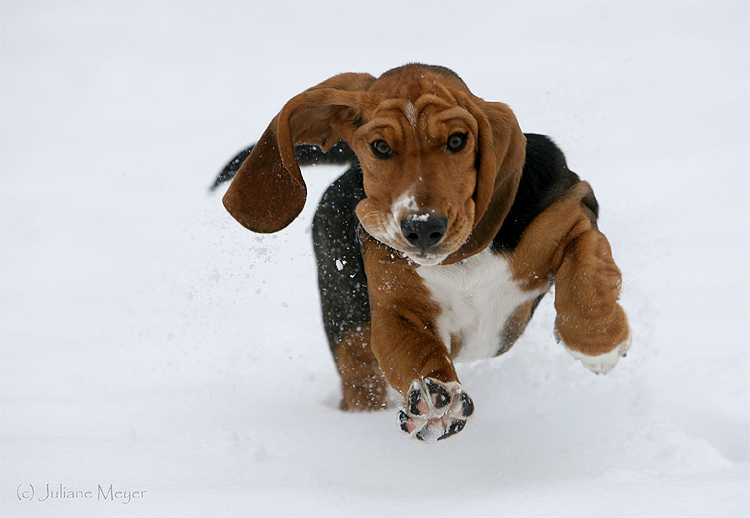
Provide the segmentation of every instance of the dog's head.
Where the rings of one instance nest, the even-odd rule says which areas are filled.
[[[367,74],[344,74],[338,75],[292,98],[272,122],[238,172],[223,200],[226,208],[242,225],[256,232],[275,232],[285,227],[299,214],[305,202],[306,190],[293,147],[302,143],[320,145],[325,151],[341,140],[348,142],[360,160],[366,197],[357,207],[357,214],[364,229],[372,236],[420,265],[448,264],[472,255],[487,246],[497,232],[514,200],[525,157],[525,138],[511,110],[505,104],[485,101],[473,95],[459,77],[443,67],[411,64],[387,72],[377,79]]]

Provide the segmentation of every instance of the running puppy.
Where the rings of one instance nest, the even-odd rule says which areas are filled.
[[[269,233],[281,230],[299,215],[307,195],[299,163],[351,161],[352,167],[330,186],[319,205],[313,225],[324,325],[342,382],[344,410],[371,410],[385,407],[387,383],[404,396],[397,420],[402,430],[421,440],[442,439],[461,431],[475,406],[457,377],[453,362],[489,358],[507,352],[524,330],[541,298],[555,285],[555,336],[574,357],[595,373],[608,373],[629,348],[630,332],[625,313],[618,303],[621,276],[605,236],[597,229],[598,205],[591,187],[568,169],[562,152],[545,136],[523,133],[509,106],[477,98],[454,72],[442,67],[411,64],[388,71],[378,78],[362,73],[342,73],[292,98],[272,121],[256,145],[229,162],[216,184],[235,176],[222,201],[235,220],[254,232]]]

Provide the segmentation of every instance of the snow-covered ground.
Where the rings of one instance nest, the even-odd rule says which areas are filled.
[[[2,355],[1,516],[171,516],[354,515],[429,516],[746,516],[750,513],[749,376],[750,303],[749,152],[750,4],[743,2],[51,2],[2,2]],[[593,376],[553,341],[551,299],[545,300],[526,334],[510,353],[496,360],[460,366],[460,375],[478,410],[462,434],[433,446],[400,436],[393,410],[358,416],[337,411],[338,381],[321,326],[309,227],[316,200],[341,168],[307,169],[311,197],[302,217],[279,235],[255,236],[235,223],[206,189],[227,158],[257,137],[288,98],[338,72],[366,71],[376,75],[411,60],[446,65],[460,74],[479,97],[510,103],[525,131],[550,134],[566,152],[571,167],[593,184],[602,207],[601,223],[624,275],[624,301],[636,337],[630,354],[608,377]]]

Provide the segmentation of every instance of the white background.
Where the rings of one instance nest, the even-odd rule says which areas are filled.
[[[2,436],[2,516],[257,516],[261,515],[736,516],[749,515],[748,377],[749,373],[749,132],[750,8],[747,2],[394,2],[2,2]],[[255,236],[234,222],[207,188],[225,161],[258,137],[287,99],[339,71],[381,72],[413,60],[454,68],[478,96],[511,105],[524,131],[550,134],[567,154],[570,167],[593,185],[602,208],[600,221],[624,275],[623,303],[631,319],[635,340],[629,356],[608,377],[594,376],[553,342],[551,298],[544,301],[526,334],[509,354],[494,360],[460,367],[461,379],[476,403],[476,415],[460,435],[430,447],[399,435],[394,410],[362,415],[338,412],[338,381],[321,325],[309,227],[316,200],[341,168],[308,169],[309,202],[301,218],[277,236]],[[146,492],[128,503],[97,500],[97,487]],[[93,491],[93,497],[42,500],[48,483],[53,491]]]

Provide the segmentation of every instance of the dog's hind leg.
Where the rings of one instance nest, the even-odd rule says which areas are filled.
[[[373,410],[386,407],[387,385],[376,359],[370,347],[370,309],[367,285],[358,237],[359,222],[354,211],[357,204],[364,196],[359,172],[355,165],[328,188],[320,203],[313,222],[313,232],[324,326],[341,379],[343,398],[340,407],[345,410]]]
[[[342,400],[340,406],[342,410],[357,411],[382,409],[386,407],[387,384],[370,346],[371,333],[369,325],[363,328],[356,329],[340,338],[337,343],[332,344],[332,350],[341,379],[342,387]]]

